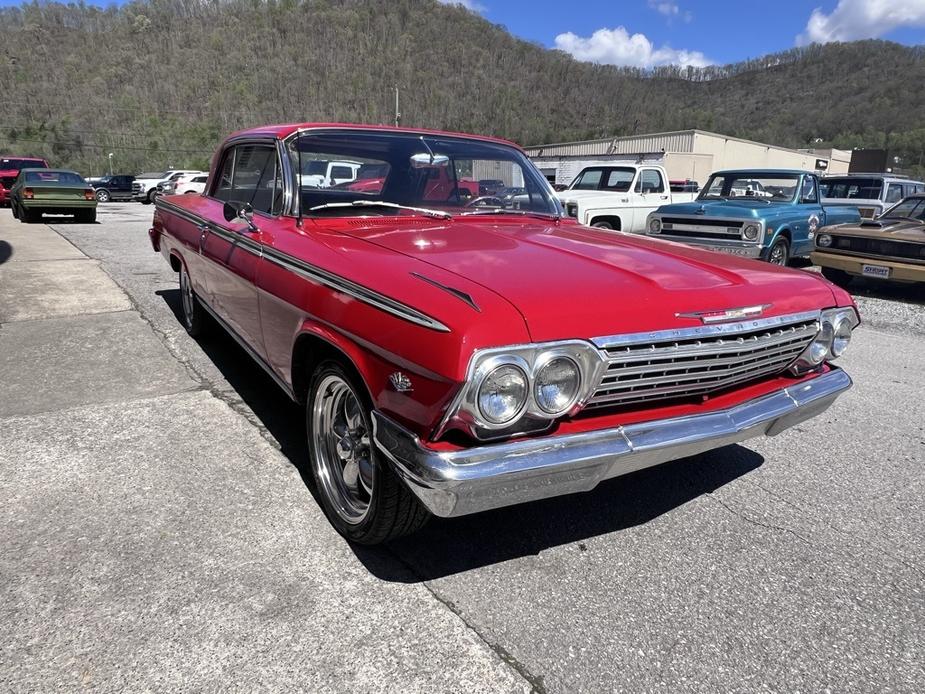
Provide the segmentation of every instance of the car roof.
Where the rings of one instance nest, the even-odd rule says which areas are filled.
[[[389,132],[409,134],[416,134],[440,136],[461,137],[502,144],[520,149],[519,145],[505,139],[489,136],[438,130],[376,125],[341,123],[294,123],[290,124],[267,125],[238,131],[228,136],[227,140],[250,136],[268,136],[280,139],[284,139],[300,131],[309,130],[329,130],[327,129]]]
[[[734,169],[715,171],[712,175],[744,174],[748,174],[754,176],[770,176],[783,174],[790,175],[798,175],[811,174],[814,172],[796,169],[749,169]]]
[[[82,178],[81,174],[77,172],[72,170],[62,169],[55,169],[43,167],[39,167],[35,168],[30,167],[21,169],[22,172],[34,172],[57,173],[67,173],[74,174]]]

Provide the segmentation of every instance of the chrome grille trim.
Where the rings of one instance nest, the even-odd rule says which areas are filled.
[[[623,405],[640,401],[703,396],[743,383],[779,373],[793,362],[818,333],[821,311],[812,311],[791,315],[682,329],[606,337],[593,340],[607,355],[608,366],[586,408]]]

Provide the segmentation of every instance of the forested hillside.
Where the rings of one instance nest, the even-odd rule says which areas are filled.
[[[874,40],[797,49],[736,65],[687,71],[663,69],[650,73],[579,63],[566,54],[523,41],[463,8],[422,0],[141,0],[117,8],[39,3],[0,10],[0,152],[46,154],[54,163],[97,174],[105,168],[107,152],[114,152],[117,169],[128,171],[174,166],[203,166],[220,137],[235,129],[268,122],[323,120],[387,123],[393,121],[393,85],[400,85],[402,124],[495,134],[526,144],[696,127],[787,146],[826,146],[887,146],[910,166],[925,166],[925,125],[921,121],[925,96],[918,86],[925,76],[925,50]]]

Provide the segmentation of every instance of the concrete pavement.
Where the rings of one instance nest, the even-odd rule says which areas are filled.
[[[593,492],[449,521],[435,521],[418,535],[378,550],[351,548],[329,528],[310,493],[300,413],[230,339],[219,334],[196,344],[179,325],[176,277],[146,242],[152,208],[137,204],[101,205],[100,225],[30,225],[24,239],[7,211],[0,211],[0,237],[13,251],[0,266],[0,310],[23,291],[9,280],[29,276],[14,263],[77,262],[112,279],[79,314],[54,315],[59,303],[26,298],[24,318],[0,324],[0,526],[5,530],[0,560],[0,689],[296,689],[315,691],[755,692],[918,692],[925,689],[923,576],[925,420],[922,415],[922,298],[918,291],[860,285],[865,323],[843,361],[857,385],[824,415],[776,438],[731,447],[608,482]],[[130,309],[104,309],[120,293]]]

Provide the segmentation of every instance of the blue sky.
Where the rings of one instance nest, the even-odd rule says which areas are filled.
[[[494,23],[503,24],[514,34],[550,47],[558,47],[585,61],[646,67],[663,64],[723,64],[763,55],[807,43],[868,38],[884,38],[908,44],[925,44],[925,0],[577,0],[563,5],[560,0],[440,0],[450,4],[464,4]]]
[[[564,4],[559,0],[437,0],[446,4],[460,4],[492,21],[506,26],[513,34],[549,47],[559,47],[581,60],[646,68],[666,64],[723,64],[759,56],[811,42],[843,41],[867,38],[884,38],[907,44],[925,44],[925,0],[577,0]],[[17,5],[16,1],[0,0],[0,6]],[[111,3],[107,0],[90,0],[103,6]]]

